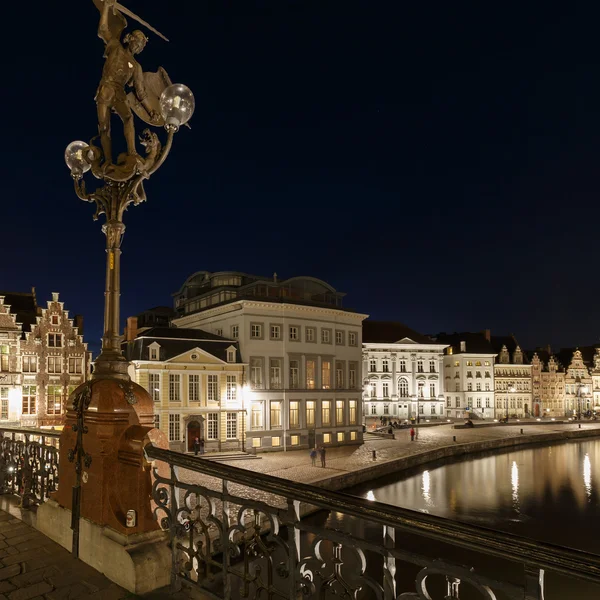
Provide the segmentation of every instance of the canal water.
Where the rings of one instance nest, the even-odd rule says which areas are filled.
[[[572,442],[499,453],[479,454],[471,458],[429,464],[408,472],[392,473],[387,477],[344,491],[361,497],[492,529],[513,533],[527,538],[578,549],[600,555],[600,439]],[[472,553],[450,545],[438,545],[434,542],[402,533],[396,540],[396,547],[432,558],[443,558],[454,564],[474,566],[478,572],[486,573],[496,579],[523,585],[523,570],[515,564]],[[546,574],[545,600],[600,600],[600,586],[555,574]],[[347,517],[340,513],[331,512],[322,516],[322,524],[331,528],[348,531],[373,541],[381,540],[381,527]],[[405,563],[398,571],[400,591],[412,591],[417,571]],[[472,588],[462,585],[460,599],[478,600],[483,597]],[[378,578],[382,566],[372,555],[367,572]],[[435,598],[444,598],[444,583],[442,578],[433,586]],[[499,600],[509,597],[501,593],[496,596]],[[360,598],[371,598],[368,593]]]
[[[467,459],[452,463],[427,465],[409,473],[396,474],[347,491],[352,494],[385,503],[464,522],[513,533],[530,538],[600,554],[600,439],[525,449]]]

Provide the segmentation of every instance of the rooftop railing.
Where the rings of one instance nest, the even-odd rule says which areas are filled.
[[[148,460],[153,461],[155,514],[163,529],[168,530],[172,552],[172,579],[175,589],[184,581],[217,599],[332,598],[394,600],[405,598],[428,600],[472,599],[499,600],[545,600],[600,597],[600,557],[590,554],[401,508],[169,451],[150,445],[145,448]],[[339,521],[339,514],[352,518]]]

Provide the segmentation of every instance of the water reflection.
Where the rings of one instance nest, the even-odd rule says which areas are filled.
[[[523,535],[590,551],[600,553],[600,501],[596,482],[600,481],[600,440],[570,442],[550,447],[521,450],[429,468],[403,480],[391,476],[362,489],[356,488],[353,492],[385,503],[514,532]]]
[[[516,512],[519,512],[519,472],[517,463],[513,460],[511,472],[511,476],[512,494],[513,506]]]
[[[583,470],[584,482],[585,489],[589,499],[591,499],[592,489],[591,460],[590,462],[589,454],[586,454],[584,458]]]

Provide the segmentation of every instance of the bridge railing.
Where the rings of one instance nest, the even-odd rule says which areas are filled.
[[[12,494],[18,496],[22,507],[28,507],[42,503],[49,498],[49,494],[57,489],[59,470],[59,444],[60,432],[40,429],[6,428],[0,428],[0,494]]]
[[[172,553],[172,581],[176,588],[183,580],[220,599],[252,598],[344,598],[392,600],[403,598],[427,599],[548,600],[570,597],[600,597],[600,557],[576,550],[540,543],[521,537],[405,509],[182,454],[147,445],[146,458],[153,463],[155,515],[170,538]],[[339,514],[352,517],[339,527]]]

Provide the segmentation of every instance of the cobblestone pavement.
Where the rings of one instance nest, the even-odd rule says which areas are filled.
[[[74,558],[69,552],[34,529],[6,512],[0,511],[0,600],[63,600],[72,599],[119,600],[123,598],[135,598],[135,596],[124,590],[83,562]]]
[[[235,461],[223,461],[228,464],[250,470],[304,483],[314,483],[334,475],[367,467],[373,464],[373,450],[376,451],[378,463],[435,449],[444,446],[479,441],[499,439],[510,437],[533,436],[555,432],[579,429],[578,423],[533,425],[521,422],[514,425],[468,429],[452,430],[452,424],[417,428],[417,437],[414,442],[410,441],[409,429],[394,430],[394,439],[380,438],[369,435],[362,446],[347,446],[327,449],[326,468],[321,468],[317,459],[317,466],[313,467],[307,450],[299,450],[261,454],[261,460]],[[581,429],[597,429],[600,436],[600,422],[581,422]],[[370,422],[367,431],[372,427]],[[458,441],[452,440],[455,435]]]

